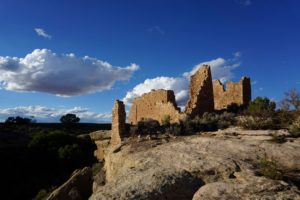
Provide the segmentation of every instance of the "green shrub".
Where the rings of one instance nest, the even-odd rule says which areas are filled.
[[[271,141],[277,143],[281,144],[286,142],[287,141],[285,136],[283,135],[278,135],[274,134],[273,136],[272,134],[272,138]]]
[[[238,117],[238,125],[245,129],[253,130],[264,129],[274,129],[274,122],[272,118],[270,116],[269,118],[253,116],[242,116]]]
[[[232,113],[238,114],[243,112],[246,108],[246,106],[244,105],[239,105],[235,103],[231,103],[233,104],[228,105],[226,109],[227,112]]]
[[[170,124],[171,119],[170,115],[164,115],[164,117],[162,119],[162,125],[165,126],[169,126]]]
[[[58,157],[62,160],[66,162],[73,162],[77,160],[77,159],[82,157],[83,155],[83,153],[79,147],[79,145],[77,144],[68,145],[70,144],[64,146],[59,148],[58,151]]]
[[[183,131],[182,125],[178,124],[175,124],[171,125],[165,129],[165,133],[166,133],[176,136],[182,135]]]
[[[298,115],[297,111],[278,110],[275,115],[275,118],[277,125],[278,123],[281,128],[286,128],[290,126],[296,118],[297,113]]]
[[[283,178],[283,174],[279,169],[276,161],[271,159],[269,159],[265,156],[260,162],[259,164],[260,170],[261,175],[262,175],[268,178],[276,180],[282,180]]]
[[[260,117],[269,117],[273,116],[275,112],[276,104],[275,102],[271,101],[266,97],[262,98],[263,97],[257,97],[255,100],[251,101],[247,109],[246,111],[245,109],[245,113],[248,115]]]
[[[193,119],[192,120],[188,119],[183,122],[184,132],[188,134],[195,133],[193,132],[208,131],[215,131],[219,129],[223,129],[227,128],[232,125],[235,124],[235,114],[225,112],[221,114],[211,113],[204,113],[201,117],[197,116]]]
[[[299,137],[300,135],[300,115],[292,124],[289,128],[289,133],[290,131],[291,136],[295,137]]]
[[[137,135],[138,135],[138,126],[136,126],[132,125],[131,127],[130,125],[130,130],[129,130],[131,138],[132,137],[133,137]]]
[[[138,127],[137,134],[146,135],[151,134],[155,134],[159,133],[161,129],[160,126],[159,122],[157,120],[149,119],[145,119],[143,120],[138,122],[137,127]]]

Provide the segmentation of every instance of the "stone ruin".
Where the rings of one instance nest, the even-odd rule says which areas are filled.
[[[112,124],[111,139],[110,144],[114,145],[118,145],[121,144],[121,137],[124,136],[126,129],[126,117],[125,106],[123,102],[118,100],[116,100],[114,104],[114,106],[112,110]]]
[[[161,90],[154,90],[139,97],[135,98],[135,99],[129,113],[129,117],[128,119],[130,124],[135,125],[140,121],[147,119],[152,119],[157,120],[161,125],[162,119],[166,116],[170,116],[170,123],[179,123],[183,116],[180,112],[180,110],[177,106],[174,93],[173,91],[160,89]]]
[[[250,78],[246,77],[242,77],[240,81],[236,83],[232,82],[232,81],[227,83],[225,89],[223,84],[218,80],[213,81],[214,104],[215,106],[214,105],[215,110],[219,110],[226,109],[229,105],[233,104],[237,104],[239,106],[244,105],[248,105],[248,104],[251,100],[251,85]]]
[[[180,112],[180,110],[177,106],[174,93],[173,91],[160,89],[158,90],[154,90],[139,97],[135,98],[129,113],[128,121],[131,125],[135,125],[140,121],[148,119],[157,120],[161,125],[165,116],[170,116],[170,123],[177,123],[189,116],[194,117],[198,115],[201,115],[206,112],[211,112],[215,110],[219,110],[226,109],[230,104],[244,105],[248,105],[251,99],[251,89],[250,78],[244,76],[238,83],[228,82],[225,89],[223,84],[218,80],[212,81],[210,66],[206,65],[202,65],[195,74],[190,77],[189,99],[186,105],[184,112]],[[117,100],[114,105],[112,113],[112,123],[111,144],[116,145],[121,144],[121,138],[125,133],[125,126],[126,116],[124,102]]]
[[[191,117],[195,117],[197,115],[201,115],[206,112],[212,112],[214,109],[214,99],[213,88],[211,72],[210,67],[207,65],[203,65],[195,74],[191,76],[190,81],[189,95],[190,97],[186,105],[185,109],[185,113],[191,116]]]

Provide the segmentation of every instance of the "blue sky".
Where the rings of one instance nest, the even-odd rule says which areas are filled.
[[[81,116],[83,121],[97,122],[108,121],[114,99],[123,99],[129,104],[134,97],[154,88],[162,87],[175,90],[177,100],[183,104],[186,99],[187,80],[183,74],[192,71],[195,66],[202,63],[212,64],[212,71],[215,78],[238,81],[242,75],[251,76],[252,82],[252,96],[267,96],[277,101],[281,99],[284,92],[292,88],[299,89],[300,85],[300,13],[300,2],[296,0],[205,0],[201,1],[183,0],[113,0],[109,1],[95,0],[50,0],[1,0],[0,11],[0,121],[11,115],[34,115],[38,121],[56,121],[62,113],[73,112]]]

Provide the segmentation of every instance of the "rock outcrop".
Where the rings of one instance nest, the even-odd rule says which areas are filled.
[[[199,68],[197,72],[193,75],[191,76],[190,81],[189,96],[189,100],[185,108],[185,113],[189,114],[192,117],[199,115],[201,115],[205,112],[212,112],[214,109],[214,102],[213,89],[211,71],[209,66],[207,65],[203,65],[203,66]]]
[[[161,124],[163,119],[165,116],[170,116],[171,123],[178,123],[184,116],[180,111],[176,104],[174,92],[170,90],[165,90],[162,89],[158,90],[154,90],[139,97],[135,98],[129,113],[129,124],[136,125],[140,121],[147,119],[151,119],[156,120]]]
[[[111,139],[110,143],[113,145],[120,145],[121,143],[121,137],[124,136],[126,129],[126,117],[125,106],[123,102],[118,100],[116,100],[114,104],[114,106],[112,110],[112,124]]]
[[[170,199],[175,200],[222,199],[300,199],[299,183],[300,177],[300,156],[299,152],[300,148],[300,139],[289,138],[286,143],[278,144],[270,141],[271,137],[270,134],[275,134],[275,131],[244,131],[236,128],[232,128],[221,131],[206,133],[199,135],[180,137],[171,139],[168,143],[158,140],[150,140],[139,142],[136,140],[128,141],[117,151],[110,149],[105,156],[106,185],[95,187],[95,191],[90,198],[92,200],[124,199],[128,200],[139,199]],[[284,180],[274,180],[260,175],[260,161],[266,157],[275,160],[280,169],[284,169],[286,174]],[[286,131],[277,131],[276,134],[286,134]]]
[[[103,162],[104,160],[105,149],[109,146],[111,138],[111,131],[107,130],[101,130],[90,133],[89,135],[92,141],[96,144],[97,148],[94,152],[94,156],[96,157],[99,162]]]
[[[226,88],[224,88],[224,85],[218,80],[213,81],[214,104],[214,106],[215,110],[219,110],[226,109],[229,105],[234,104],[238,105],[239,106],[244,105],[248,105],[251,100],[251,85],[250,78],[246,77],[243,77],[238,83],[230,82],[226,83]]]
[[[48,198],[48,200],[80,200],[87,199],[92,193],[92,187],[93,183],[92,174],[92,169],[89,167],[82,168],[84,169],[74,171],[70,179],[61,186],[54,191],[52,193]]]

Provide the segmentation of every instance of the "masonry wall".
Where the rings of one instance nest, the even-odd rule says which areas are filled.
[[[112,125],[111,138],[111,142],[109,142],[113,145],[117,145],[121,144],[121,137],[124,136],[126,129],[126,117],[125,106],[123,102],[118,100],[116,100],[114,104],[114,106],[112,110]]]
[[[224,88],[224,85],[218,80],[213,81],[214,104],[215,111],[216,110],[226,109],[229,105],[230,105],[234,103],[238,105],[248,105],[251,100],[251,87],[250,78],[246,77],[243,77],[240,81],[236,83],[232,82],[228,82],[226,85],[226,88]]]
[[[165,90],[159,89],[161,90],[154,90],[139,97],[135,98],[135,99],[129,113],[129,117],[128,119],[130,124],[136,125],[139,121],[150,118],[159,122],[162,123],[162,119],[168,114],[171,118],[171,123],[177,123],[182,118],[182,114],[180,114],[180,111],[176,104],[174,92],[170,90]]]
[[[214,104],[213,87],[210,66],[206,65],[204,65],[199,68],[195,74],[191,76],[190,80],[189,93],[189,99],[186,105],[185,109],[185,113],[193,117],[198,116],[196,115],[201,115],[206,112],[212,112],[214,109]]]

